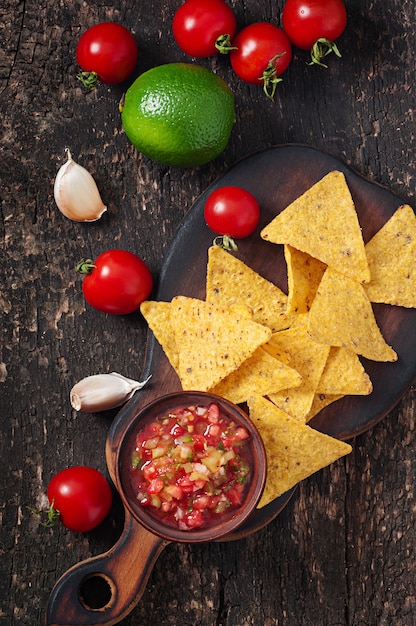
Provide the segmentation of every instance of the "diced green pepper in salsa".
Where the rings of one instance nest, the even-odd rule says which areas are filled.
[[[185,531],[214,525],[221,521],[226,512],[238,508],[243,501],[251,473],[252,459],[248,443],[250,435],[246,428],[237,424],[222,413],[217,403],[211,403],[207,406],[191,406],[178,408],[144,426],[137,434],[131,462],[131,481],[139,503],[166,524]]]

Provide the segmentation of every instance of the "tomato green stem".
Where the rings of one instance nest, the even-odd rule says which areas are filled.
[[[48,515],[46,521],[40,522],[42,526],[49,528],[53,527],[59,522],[60,518],[60,511],[54,507],[54,499],[52,502],[48,510],[40,510],[29,507],[27,507],[30,511],[40,516]]]
[[[77,264],[75,269],[77,273],[84,274],[90,274],[95,268],[96,267],[92,259],[87,259],[81,261]]]
[[[337,56],[340,57],[342,56],[336,44],[325,38],[319,38],[312,47],[311,52],[311,61],[307,64],[312,65],[316,64],[326,68],[328,66],[322,62],[323,57],[324,58],[332,52]]]
[[[238,48],[234,46],[232,46],[231,39],[229,34],[223,34],[218,37],[215,44],[215,48],[217,49],[219,53],[224,54],[228,54],[231,50],[235,50]]]
[[[238,247],[234,239],[227,235],[222,235],[216,237],[213,242],[213,245],[223,248],[225,250],[233,251],[237,251]]]
[[[78,73],[76,77],[81,82],[83,86],[89,90],[93,90],[96,89],[98,81],[98,76],[96,72],[89,72],[83,71],[79,73]]]
[[[269,62],[267,66],[259,80],[263,82],[263,90],[266,96],[273,101],[276,89],[278,83],[282,82],[282,78],[276,76],[277,66],[279,60],[285,53],[284,51],[282,54],[278,54],[273,57]]]

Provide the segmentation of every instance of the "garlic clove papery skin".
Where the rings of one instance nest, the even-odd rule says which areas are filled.
[[[150,376],[145,380],[141,382],[127,378],[115,372],[108,374],[99,374],[90,376],[83,379],[74,385],[70,392],[70,399],[71,405],[76,411],[88,413],[100,412],[112,409],[122,405],[132,397],[135,392],[143,387],[149,380]]]
[[[83,167],[75,162],[72,158],[70,151],[67,149],[68,158],[65,164],[61,166],[57,174],[54,185],[54,198],[59,210],[69,219],[80,222],[90,222],[98,220],[107,209],[102,200],[95,181],[91,174]]]

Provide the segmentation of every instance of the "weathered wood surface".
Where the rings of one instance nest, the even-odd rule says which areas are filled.
[[[370,179],[386,186],[415,206],[415,63],[416,39],[413,1],[409,0],[346,0],[349,22],[340,42],[343,59],[330,58],[328,70],[306,66],[307,54],[297,51],[272,104],[259,88],[246,86],[233,75],[226,58],[200,61],[228,80],[236,95],[236,123],[226,152],[214,162],[198,169],[182,171],[157,165],[135,153],[122,132],[117,105],[124,89],[103,87],[86,95],[76,80],[75,46],[81,31],[99,21],[114,19],[133,29],[141,50],[137,73],[160,63],[189,59],[176,48],[171,32],[171,18],[179,2],[118,1],[106,2],[3,0],[1,7],[0,108],[2,123],[0,153],[1,193],[1,308],[0,409],[1,427],[0,568],[0,623],[6,626],[43,624],[46,601],[57,578],[75,563],[111,548],[122,529],[122,513],[117,498],[108,521],[91,533],[77,535],[62,528],[44,529],[26,507],[44,507],[47,482],[56,471],[83,462],[105,471],[104,444],[111,416],[75,414],[67,399],[72,384],[85,375],[115,370],[132,377],[139,376],[144,357],[146,328],[139,316],[107,317],[86,306],[74,268],[80,258],[93,257],[115,245],[140,253],[156,274],[180,220],[201,192],[236,161],[255,151],[277,144],[300,143],[318,147],[340,158]],[[395,410],[368,432],[353,440],[353,454],[301,484],[287,508],[266,528],[242,541],[196,546],[170,544],[159,558],[140,603],[122,622],[123,626],[246,626],[250,625],[323,626],[410,626],[416,623],[415,566],[415,391],[411,387]],[[93,172],[110,211],[98,224],[73,224],[57,211],[53,198],[53,181],[68,145],[76,160]],[[279,20],[283,3],[231,0],[241,26],[257,20]]]

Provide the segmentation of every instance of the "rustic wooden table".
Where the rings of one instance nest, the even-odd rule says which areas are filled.
[[[92,373],[113,371],[139,378],[145,354],[146,325],[139,315],[122,317],[103,315],[86,305],[74,267],[81,258],[94,257],[108,248],[121,247],[142,255],[156,277],[179,223],[200,193],[238,160],[260,150],[283,144],[303,144],[324,150],[415,206],[415,72],[416,32],[412,0],[347,0],[348,26],[339,42],[343,58],[328,58],[328,69],[307,66],[307,54],[296,50],[274,103],[264,97],[261,88],[244,85],[232,72],[226,57],[199,61],[226,79],[236,95],[236,121],[227,150],[212,163],[195,169],[183,170],[161,166],[136,153],[122,132],[117,104],[125,87],[101,87],[87,94],[76,79],[75,47],[81,32],[98,21],[115,20],[132,29],[141,50],[136,75],[152,66],[173,61],[191,61],[174,44],[170,23],[178,2],[171,0],[151,3],[115,0],[108,2],[5,0],[1,3],[0,106],[2,125],[0,156],[1,192],[1,313],[0,404],[1,429],[0,566],[0,624],[30,626],[44,623],[45,607],[54,583],[70,566],[110,548],[121,533],[124,515],[117,495],[109,517],[97,530],[78,535],[59,526],[46,530],[26,507],[44,507],[46,487],[54,473],[71,465],[87,464],[106,472],[104,440],[114,414],[76,414],[69,405],[69,390],[77,380]],[[412,386],[393,410],[370,430],[352,439],[353,454],[301,483],[286,508],[266,527],[242,540],[205,545],[169,544],[158,559],[139,604],[120,622],[124,626],[238,626],[283,624],[287,626],[410,626],[416,624],[415,511],[415,391]],[[59,213],[53,200],[53,180],[69,146],[75,159],[93,172],[109,210],[97,224],[72,223]],[[231,0],[240,26],[259,20],[279,22],[283,3]]]

